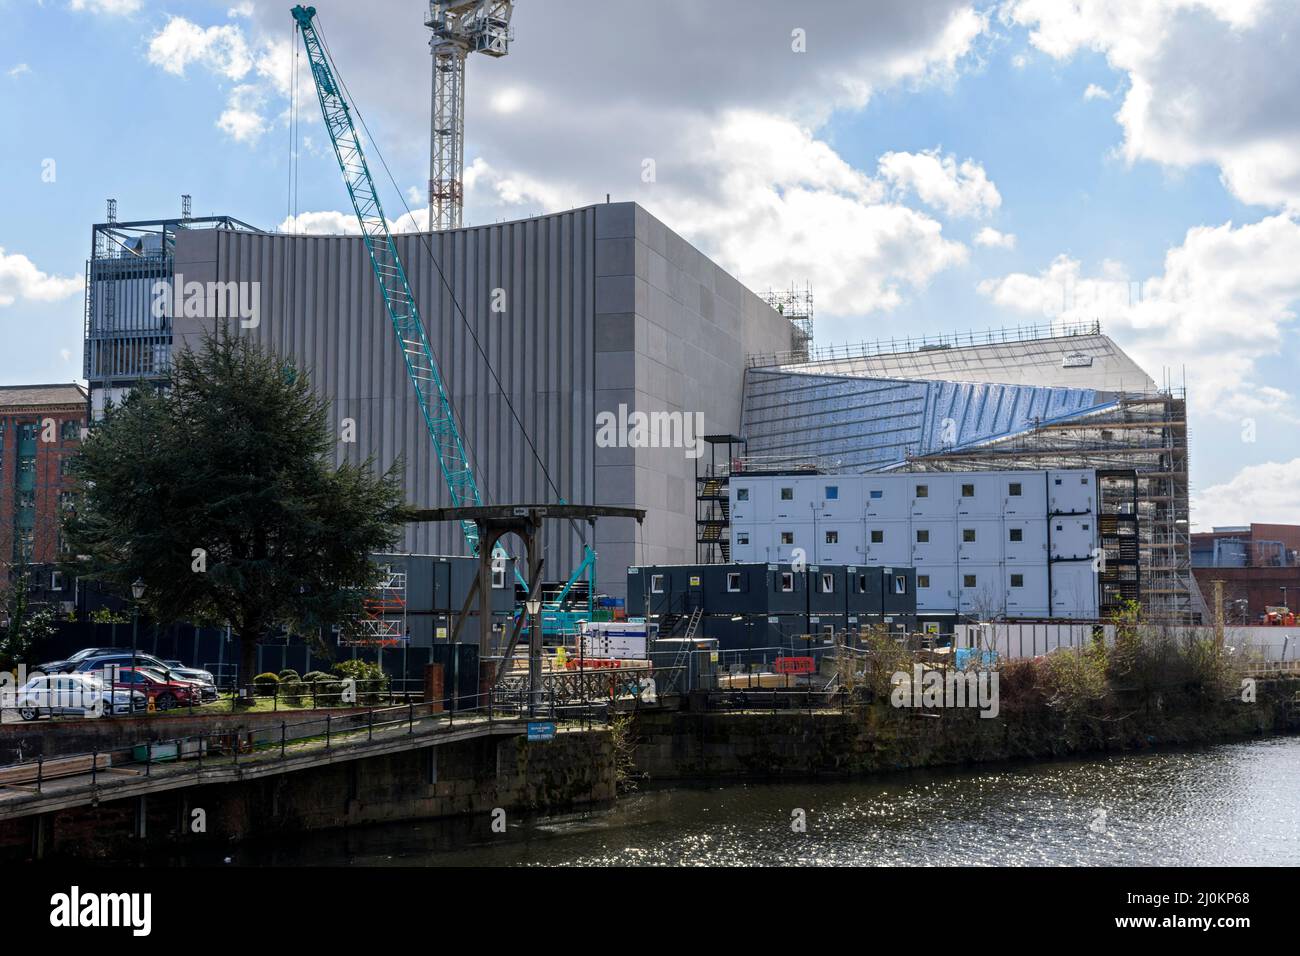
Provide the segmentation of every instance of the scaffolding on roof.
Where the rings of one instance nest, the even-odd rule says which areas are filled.
[[[793,361],[808,361],[811,354],[814,334],[813,323],[813,296],[810,283],[806,283],[802,288],[793,285],[787,290],[776,291],[770,289],[764,297],[769,306],[790,320],[795,330],[792,342],[793,348],[787,355],[803,357],[790,359]]]

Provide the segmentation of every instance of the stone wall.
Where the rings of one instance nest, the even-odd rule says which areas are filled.
[[[0,861],[85,858],[119,861],[199,844],[223,844],[366,824],[467,815],[488,820],[494,809],[531,813],[612,800],[616,794],[613,749],[608,730],[560,732],[553,741],[529,743],[524,736],[480,738],[326,765],[300,771],[230,783],[189,787],[123,800],[0,823]],[[206,832],[193,833],[194,810],[203,810]]]

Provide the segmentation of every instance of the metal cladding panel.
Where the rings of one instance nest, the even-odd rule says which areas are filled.
[[[906,565],[911,563],[912,553],[910,522],[906,519],[900,520],[889,520],[867,519],[865,533],[865,554],[863,563],[880,565],[885,564],[895,564]]]
[[[1097,579],[1090,562],[1056,563],[1051,566],[1051,616],[1093,618],[1097,616]]]
[[[629,618],[646,616],[647,595],[644,590],[642,572],[639,567],[631,566],[627,569],[627,577],[625,605],[626,614]]]
[[[750,455],[820,457],[836,463],[836,469],[849,472],[874,471],[903,461],[907,456],[932,453],[1024,431],[1042,423],[1073,416],[1105,404],[1105,398],[1092,389],[959,381],[935,381],[840,374],[818,374],[815,364],[798,369],[752,368],[746,376],[743,430]]]
[[[873,567],[851,566],[846,569],[846,612],[849,616],[878,615],[883,614],[883,579],[879,568]]]
[[[508,407],[503,389],[565,500],[603,503],[593,480],[594,427],[593,274],[594,212],[588,208],[522,221],[434,234],[401,234],[394,236],[463,433],[486,502],[555,500],[557,492],[550,487]],[[357,237],[281,235],[222,230],[215,238],[215,263],[185,263],[183,257],[208,255],[199,245],[178,249],[179,266],[206,267],[217,280],[260,283],[259,326],[241,331],[295,361],[331,405],[330,414],[341,436],[346,418],[355,423],[355,441],[339,440],[336,459],[359,464],[372,457],[380,469],[404,462],[406,500],[417,507],[450,506],[448,494],[363,242]],[[465,554],[465,543],[458,525],[410,525],[399,547],[420,554]],[[581,557],[581,544],[570,528],[556,526],[550,540],[552,565],[571,568]],[[177,337],[191,343],[202,331],[202,320],[177,321]],[[493,291],[504,290],[505,312],[492,311]],[[494,380],[475,342],[476,337],[497,375]],[[453,291],[464,312],[453,307]]]
[[[951,563],[957,547],[957,523],[952,519],[918,519],[910,521],[911,539],[911,564],[918,566],[926,566],[937,563]]]
[[[958,559],[960,563],[989,563],[1001,560],[1002,552],[1003,522],[999,519],[960,518],[957,522]]]
[[[1035,616],[1045,616],[1050,612],[1047,587],[1047,568],[1041,564],[1021,568],[1007,567],[1007,597],[1006,612],[1008,616],[1030,617]]]
[[[981,564],[963,564],[958,569],[960,592],[959,611],[985,619],[1005,613],[1007,582],[1005,567],[1001,564],[992,562]],[[968,580],[972,575],[976,582],[969,585]]]
[[[927,566],[917,570],[918,579],[916,589],[918,611],[930,611],[950,613],[956,610],[959,592],[958,579],[959,568],[954,564]]]
[[[808,614],[813,615],[843,615],[846,611],[846,575],[844,566],[830,566],[817,565],[808,567]]]
[[[1047,519],[1041,517],[1034,519],[1007,519],[1003,531],[1004,537],[1003,548],[1004,558],[1008,565],[1044,565],[1047,557]],[[1020,540],[1012,540],[1017,533]]]
[[[1095,472],[1082,470],[1067,470],[1065,471],[1049,471],[1048,476],[1048,493],[1049,509],[1051,513],[1088,513],[1096,510],[1096,489]]]
[[[814,557],[818,564],[850,564],[861,561],[864,555],[863,544],[861,537],[861,521],[818,521],[817,526]]]
[[[1093,516],[1059,516],[1049,519],[1051,526],[1050,535],[1052,559],[1091,559],[1096,545],[1097,522]]]
[[[907,492],[910,497],[912,516],[926,518],[950,518],[956,516],[958,486],[954,476],[935,473],[906,475],[904,479],[907,483]]]
[[[860,481],[864,513],[870,518],[879,518],[889,520],[905,519],[910,515],[912,490],[907,483],[894,476],[878,476]]]
[[[883,610],[885,615],[906,615],[914,617],[917,611],[916,570],[908,567],[881,568]]]

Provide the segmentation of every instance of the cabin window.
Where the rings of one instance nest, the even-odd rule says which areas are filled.
[[[780,591],[787,593],[794,591],[794,574],[791,572],[781,572]]]
[[[883,543],[884,538],[884,534],[883,530],[877,529],[870,530],[870,539],[871,543],[876,544]]]
[[[928,529],[917,529],[916,534],[916,543],[929,543],[930,539],[930,534]]]
[[[794,541],[793,531],[782,531],[780,534],[780,541],[782,545],[793,545]]]
[[[916,486],[915,491],[915,498],[928,498],[928,485],[921,484]]]
[[[664,593],[664,575],[660,574],[655,574],[651,576],[651,592],[657,594]]]
[[[837,531],[825,531],[825,544],[837,544],[839,540]]]
[[[1009,496],[1018,497],[1022,495],[1022,487],[1021,483],[1010,483],[1009,485],[1008,492]]]
[[[793,487],[782,487],[780,490],[780,500],[785,501],[793,501]]]
[[[1012,574],[1010,577],[1010,586],[1013,588],[1022,588],[1024,584],[1024,578],[1023,574]]]
[[[821,577],[822,593],[834,593],[834,577],[832,573],[823,573]]]
[[[973,574],[967,574],[963,576],[963,588],[973,588],[977,586],[977,576]]]
[[[1009,531],[1009,540],[1012,542],[1021,542],[1023,539],[1023,529],[1019,528],[1011,528]]]
[[[726,583],[728,592],[733,593],[739,592],[741,588],[741,575],[737,572],[731,572],[727,574]]]
[[[918,589],[929,589],[930,585],[930,575],[917,575],[917,585]]]
[[[964,543],[974,543],[976,540],[976,530],[972,528],[967,528],[962,530],[962,539]]]
[[[975,485],[972,483],[965,483],[961,485],[961,497],[966,498],[970,498],[975,496]]]

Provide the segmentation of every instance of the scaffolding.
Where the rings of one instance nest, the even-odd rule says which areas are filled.
[[[782,353],[790,356],[789,361],[795,362],[808,361],[812,352],[814,331],[813,326],[813,297],[810,283],[806,283],[802,288],[793,285],[787,290],[779,291],[769,290],[764,297],[769,306],[790,320],[794,328],[791,353]]]
[[[92,251],[86,267],[83,372],[91,391],[130,387],[141,381],[162,381],[169,369],[172,343],[174,255],[177,236],[182,230],[213,229],[260,231],[232,217],[191,217],[189,196],[183,197],[183,216],[179,219],[117,222],[116,200],[109,200],[106,221],[92,226]],[[159,303],[159,289],[168,290]]]
[[[386,564],[381,568],[382,578],[377,587],[364,599],[362,613],[353,621],[353,626],[341,629],[339,635],[339,646],[378,647],[397,647],[409,641],[407,618],[407,574],[397,570]]]

